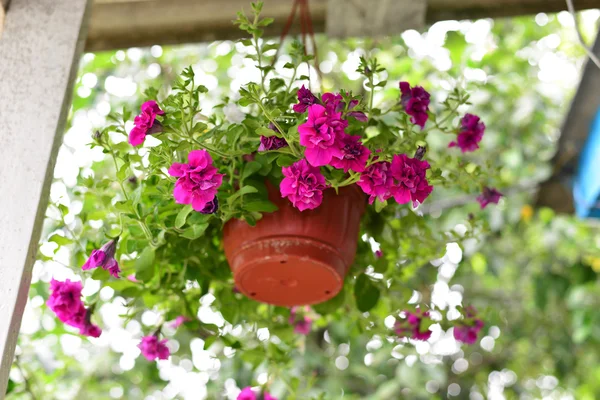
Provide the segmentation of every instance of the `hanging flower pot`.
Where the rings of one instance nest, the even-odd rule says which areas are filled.
[[[323,302],[335,296],[342,288],[345,276],[355,257],[361,217],[365,209],[366,197],[356,185],[339,188],[339,195],[332,189],[325,190],[322,204],[314,210],[299,211],[288,200],[280,197],[279,190],[268,184],[269,199],[280,208],[272,213],[265,213],[254,227],[241,220],[231,220],[225,225],[223,233],[225,253],[234,275],[236,287],[247,296],[258,301],[281,306],[307,305]]]

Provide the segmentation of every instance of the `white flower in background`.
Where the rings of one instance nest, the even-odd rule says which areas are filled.
[[[231,103],[226,105],[223,109],[224,114],[227,121],[231,123],[235,123],[237,124],[242,123],[245,118],[245,115],[243,111],[235,104]]]

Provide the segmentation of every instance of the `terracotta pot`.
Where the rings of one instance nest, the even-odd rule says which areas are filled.
[[[342,288],[345,276],[355,257],[361,218],[366,206],[366,197],[356,185],[341,188],[338,196],[332,188],[325,191],[322,204],[316,209],[301,212],[292,206],[288,199],[282,199],[278,189],[268,184],[269,199],[279,207],[278,211],[264,214],[253,228],[241,220],[231,220],[224,227],[224,250],[234,277],[237,289],[249,297],[261,302],[282,306],[309,305],[323,302],[335,296]]]

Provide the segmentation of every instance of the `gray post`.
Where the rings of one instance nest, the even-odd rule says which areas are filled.
[[[0,398],[4,398],[24,308],[27,300],[31,274],[46,208],[56,158],[70,103],[72,87],[84,41],[89,0],[12,0],[6,15],[3,34],[0,40],[0,355]]]

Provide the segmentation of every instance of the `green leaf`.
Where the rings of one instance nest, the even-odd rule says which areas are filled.
[[[244,204],[244,210],[252,212],[273,212],[278,210],[278,208],[275,204],[270,201],[266,200],[257,200],[255,201],[251,201]]]
[[[264,127],[260,127],[255,130],[255,134],[267,137],[276,136],[281,136],[276,134],[278,133],[277,132],[271,129]]]
[[[227,202],[231,204],[232,203],[240,197],[246,194],[254,193],[258,192],[258,189],[253,186],[247,185],[245,185],[239,190],[227,199]]]
[[[155,250],[151,246],[145,247],[136,260],[134,265],[136,273],[136,279],[140,280],[144,282],[151,280],[154,275]]]
[[[188,215],[190,214],[193,209],[191,205],[186,205],[181,209],[176,218],[175,222],[175,226],[176,228],[180,228],[184,225],[185,225]]]
[[[73,243],[73,240],[65,237],[58,234],[53,234],[48,240],[48,242],[52,242],[56,243],[60,246],[61,246]]]
[[[252,161],[246,164],[245,164],[242,175],[242,179],[246,179],[247,178],[256,172],[257,172],[262,168],[262,164],[256,161]]]
[[[203,223],[199,224],[196,224],[185,230],[181,235],[183,237],[192,240],[199,238],[205,231],[208,227],[209,223]]]
[[[386,200],[382,202],[378,199],[375,202],[375,210],[378,214],[380,212],[388,205],[387,200]]]
[[[96,268],[92,274],[92,279],[101,281],[105,281],[109,279],[110,275],[108,271],[107,271],[102,268]]]
[[[367,275],[363,273],[357,278],[354,289],[354,293],[358,309],[362,312],[366,312],[372,309],[376,305],[378,301],[380,296],[380,292],[378,288],[374,285],[372,281]]]

